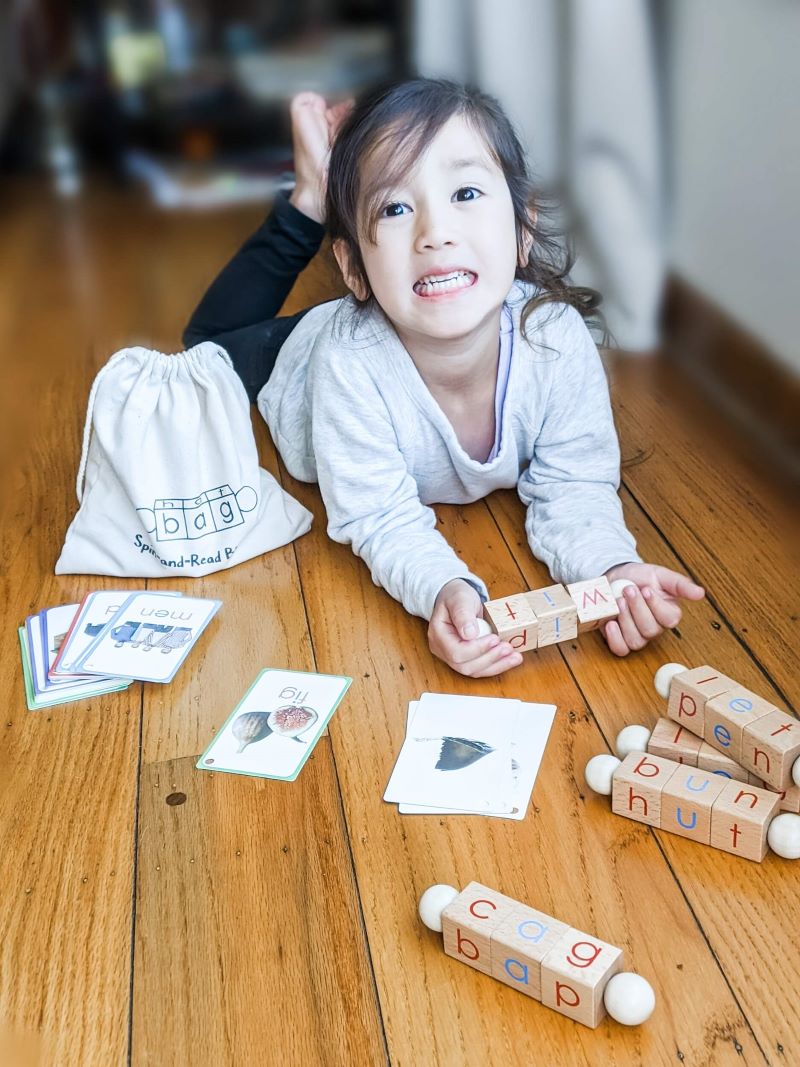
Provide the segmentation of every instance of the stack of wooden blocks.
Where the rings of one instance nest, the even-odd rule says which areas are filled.
[[[597,1027],[606,1014],[603,993],[609,979],[623,969],[622,950],[476,882],[472,882],[442,911],[441,920],[445,953],[525,994],[575,1021],[591,1027]]]
[[[679,670],[676,664],[669,686],[667,716],[750,773],[761,778],[767,785],[781,791],[790,788],[794,763],[800,758],[800,722],[753,692],[709,666]]]
[[[660,718],[653,729],[647,745],[648,753],[711,772],[719,776],[775,792],[778,797],[780,811],[800,813],[800,786],[790,784],[786,789],[778,790],[768,785],[760,778],[680,725],[667,718]]]
[[[617,814],[752,860],[761,862],[768,851],[767,834],[769,824],[779,809],[779,794],[655,755],[631,752],[613,775],[612,810]]]
[[[619,614],[614,594],[607,579],[602,577],[564,586],[559,584],[490,601],[484,604],[484,616],[493,631],[519,651],[527,651],[575,638],[579,634],[596,628]]]

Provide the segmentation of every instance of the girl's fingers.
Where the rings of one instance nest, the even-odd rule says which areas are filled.
[[[703,598],[705,593],[703,588],[684,575],[669,569],[661,567],[655,568],[658,582],[664,592],[671,596],[693,600],[699,600]]]
[[[470,677],[487,677],[499,674],[522,663],[522,654],[512,649],[508,652],[499,646],[490,652],[467,663],[458,668],[460,672]]]
[[[652,614],[657,623],[664,629],[671,629],[679,624],[682,614],[681,607],[674,601],[664,597],[646,587],[642,591],[643,596],[647,599]]]
[[[648,637],[641,632],[639,619],[647,630],[653,630],[652,636],[656,636],[656,631],[660,633],[661,629],[652,617],[650,610],[638,590],[627,587],[618,602],[620,610],[617,622],[624,640],[630,650],[641,650],[647,643]],[[649,625],[647,620],[649,615]]]
[[[610,651],[616,655],[622,657],[626,656],[630,651],[622,636],[620,628],[617,622],[613,620],[606,625],[604,635]]]
[[[462,665],[467,663],[496,649],[501,643],[497,634],[490,634],[474,640],[463,641],[452,628],[446,630],[435,631],[435,653],[447,662],[460,670]],[[507,649],[511,648],[506,644]]]

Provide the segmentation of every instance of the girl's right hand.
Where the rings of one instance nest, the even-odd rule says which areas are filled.
[[[443,586],[436,599],[428,628],[429,647],[434,654],[459,673],[471,677],[486,677],[499,674],[522,663],[522,655],[495,634],[478,636],[477,620],[482,618],[482,603],[478,594],[470,584],[460,579],[456,579]]]

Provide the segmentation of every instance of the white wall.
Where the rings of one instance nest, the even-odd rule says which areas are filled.
[[[777,356],[800,372],[800,161],[800,63],[800,5],[794,0],[667,0],[669,95],[673,195],[670,260],[676,270],[768,345]]]

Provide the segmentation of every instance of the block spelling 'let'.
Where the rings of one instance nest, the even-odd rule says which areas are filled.
[[[679,673],[673,677],[670,686],[667,713],[668,717],[681,724],[701,738],[705,736],[704,729],[706,701],[737,687],[737,683],[712,667],[706,665]]]

